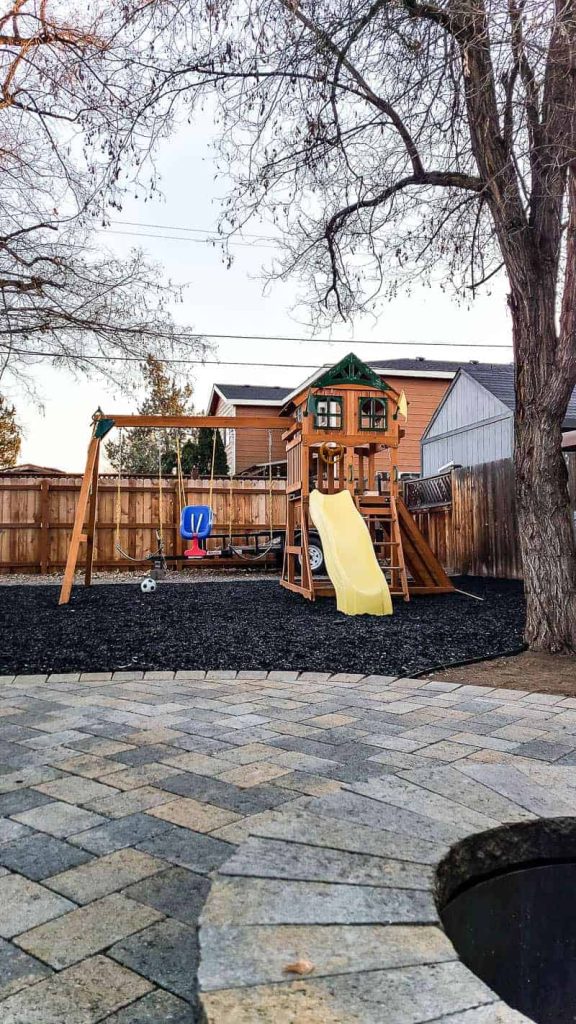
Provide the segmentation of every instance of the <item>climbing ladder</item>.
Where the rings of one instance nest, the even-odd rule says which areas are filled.
[[[358,509],[368,525],[378,560],[388,580],[391,592],[407,601],[415,594],[449,593],[455,589],[447,574],[418,528],[415,521],[401,498],[389,493],[378,495],[365,494],[357,497]]]
[[[375,496],[363,495],[357,499],[360,513],[366,522],[371,535],[377,559],[386,577],[392,594],[402,596],[405,601],[409,601],[409,587],[396,499],[392,494]]]

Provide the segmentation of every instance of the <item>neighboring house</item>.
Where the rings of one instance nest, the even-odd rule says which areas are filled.
[[[441,468],[450,464],[470,466],[512,457],[514,444],[514,422],[515,396],[513,364],[488,365],[470,363],[460,369],[422,436],[422,475],[427,476],[436,474]],[[572,395],[563,429],[567,432],[576,429],[576,390]]]
[[[276,415],[283,406],[290,389],[285,387],[269,387],[265,386],[214,384],[207,409],[208,415],[229,416],[257,416]],[[281,430],[272,430],[270,439],[267,430],[254,429],[226,430],[222,432],[229,467],[232,474],[238,474],[250,467],[269,463],[269,443],[271,439],[271,449],[272,461],[286,463],[286,450]]]
[[[401,474],[419,474],[421,453],[420,444],[422,435],[431,417],[441,401],[460,367],[469,365],[461,361],[429,360],[423,357],[374,361],[367,364],[398,392],[405,391],[409,406],[405,434],[399,450],[399,470]],[[236,416],[279,413],[290,395],[310,384],[326,367],[320,369],[295,389],[269,387],[214,384],[207,411],[211,414]],[[265,431],[224,431],[224,438],[229,466],[234,473],[247,473],[248,469],[256,476],[265,475],[268,463],[268,437]],[[273,431],[273,449],[274,475],[278,475],[285,465],[285,451],[280,432]],[[388,463],[387,454],[377,457],[378,469],[386,471]]]

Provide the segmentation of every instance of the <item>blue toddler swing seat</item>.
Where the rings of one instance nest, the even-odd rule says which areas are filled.
[[[203,540],[210,536],[213,524],[213,510],[207,505],[198,505],[182,507],[180,523],[180,533],[183,538],[192,541],[191,547],[184,552],[185,556],[191,558],[206,556],[207,552],[199,546],[198,540]]]

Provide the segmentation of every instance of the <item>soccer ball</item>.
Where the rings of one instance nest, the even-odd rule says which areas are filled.
[[[155,580],[149,577],[142,580],[140,587],[141,591],[146,594],[153,593],[157,589],[157,585]]]

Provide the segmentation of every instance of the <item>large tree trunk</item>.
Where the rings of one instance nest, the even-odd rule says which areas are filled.
[[[517,361],[515,462],[517,506],[527,609],[525,638],[531,649],[562,653],[576,653],[576,545],[567,482],[567,469],[561,448],[562,424],[572,384],[557,368],[558,340],[552,318],[540,315],[550,304],[546,301],[539,303],[532,294],[533,305],[529,319],[512,303]],[[522,305],[525,314],[527,303],[525,299]]]
[[[535,409],[528,409],[521,425],[517,423],[515,459],[518,518],[527,607],[525,638],[532,649],[556,652],[576,652],[576,556],[573,525],[567,486],[567,470],[561,451],[561,434],[559,422]]]

